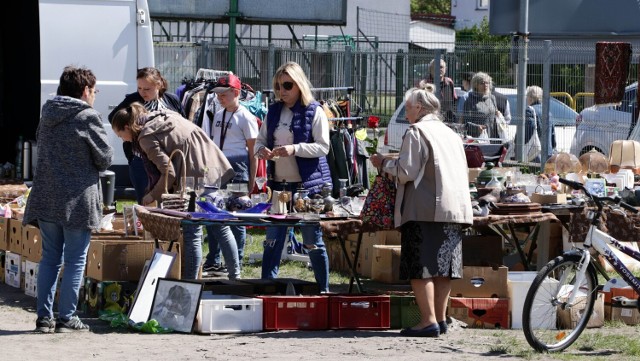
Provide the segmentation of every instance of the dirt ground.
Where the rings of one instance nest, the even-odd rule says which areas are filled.
[[[459,322],[454,320],[447,334],[436,339],[418,338],[408,338],[399,335],[399,330],[372,330],[281,331],[244,334],[216,334],[210,335],[188,334],[144,334],[111,328],[107,322],[94,318],[80,317],[91,326],[91,331],[86,333],[52,334],[34,333],[36,300],[15,288],[0,283],[0,352],[3,360],[195,360],[203,359],[222,360],[359,360],[391,358],[399,360],[476,360],[481,359],[524,360],[513,351],[503,353],[494,351],[509,348],[511,344],[518,344],[519,349],[525,349],[526,342],[521,330],[487,330],[463,328]],[[594,360],[609,359],[624,360],[610,350],[601,350],[595,353],[572,350],[567,352],[584,359]],[[551,355],[534,354],[527,354],[523,359],[552,360]]]

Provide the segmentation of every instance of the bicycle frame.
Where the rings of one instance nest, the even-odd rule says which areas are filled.
[[[620,251],[636,260],[640,261],[640,252],[624,245],[618,240],[597,228],[597,225],[592,222],[584,242],[584,248],[583,257],[580,264],[580,271],[577,275],[577,279],[576,284],[582,284],[587,266],[589,264],[591,255],[589,250],[593,249],[607,260],[615,270],[636,292],[640,294],[640,280],[636,278],[613,251],[614,248]],[[568,302],[570,305],[574,300],[576,293],[572,293]],[[593,219],[599,215],[592,215]]]

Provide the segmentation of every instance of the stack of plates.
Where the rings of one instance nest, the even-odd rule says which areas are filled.
[[[526,214],[541,211],[541,205],[538,203],[495,203],[495,207],[491,208],[491,214],[500,215],[505,215]]]

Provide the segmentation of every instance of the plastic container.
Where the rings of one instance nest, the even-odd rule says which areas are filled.
[[[414,296],[410,296],[390,295],[390,329],[400,329],[414,326],[420,322],[420,311]]]
[[[263,299],[231,295],[225,295],[213,294],[209,292],[203,292],[198,313],[196,331],[203,334],[216,333],[237,333],[260,332],[263,328]]]
[[[334,329],[386,329],[390,328],[390,299],[389,295],[375,295],[371,296],[353,295],[332,295],[330,298],[330,319],[329,328]]]
[[[531,285],[538,272],[508,272],[508,279],[509,308],[511,313],[511,329],[522,329],[522,318],[525,299]],[[546,315],[539,315],[539,317],[532,317],[532,321],[540,323],[533,326],[537,328],[556,329],[556,311],[554,308],[552,317],[546,317]],[[550,291],[558,281],[549,279],[543,283],[543,287],[548,287]]]
[[[324,330],[328,329],[329,321],[329,296],[259,296],[263,301],[263,327],[265,331],[274,330]]]
[[[102,190],[103,202],[104,206],[108,207],[112,205],[114,201],[115,185],[115,172],[108,170],[103,171],[105,172],[100,172],[100,178]]]

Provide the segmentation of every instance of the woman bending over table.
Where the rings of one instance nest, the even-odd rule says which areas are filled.
[[[416,326],[402,330],[401,335],[413,337],[437,337],[447,331],[446,308],[451,287],[450,279],[462,278],[462,227],[473,224],[473,217],[467,181],[467,164],[461,138],[441,120],[439,101],[433,93],[433,85],[427,84],[426,89],[412,88],[405,95],[406,116],[410,125],[403,138],[400,152],[397,159],[386,158],[379,154],[372,155],[371,160],[374,166],[381,168],[383,172],[396,177],[398,185],[396,197],[394,218],[396,227],[401,227],[401,254],[400,279],[409,279],[421,314],[421,320]]]
[[[203,177],[206,169],[208,181],[213,182],[219,178],[222,185],[233,178],[234,172],[231,165],[217,146],[200,128],[176,112],[165,110],[148,112],[141,103],[136,102],[116,112],[112,119],[112,127],[117,136],[126,141],[132,142],[133,148],[141,153],[149,179],[149,184],[153,185],[142,199],[144,206],[155,202],[160,203],[167,179],[169,192],[181,189],[181,181],[182,167],[186,167],[186,176]],[[182,275],[182,279],[196,279],[202,259],[202,226],[183,226],[184,250],[185,254]],[[228,267],[230,279],[240,278],[240,267],[236,242],[229,227],[220,225],[207,226],[207,232],[215,232],[220,235],[219,239],[222,252]],[[183,152],[187,164],[183,164],[181,157],[168,158],[176,148]]]

